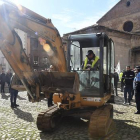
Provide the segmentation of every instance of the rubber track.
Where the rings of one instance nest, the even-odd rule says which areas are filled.
[[[49,108],[50,109],[45,112],[42,112],[38,115],[37,120],[37,128],[41,131],[53,131],[55,128],[57,120],[58,121],[57,117],[58,117],[60,113],[59,114],[59,110],[57,106],[51,106],[53,107]]]
[[[89,133],[91,137],[103,137],[107,136],[110,132],[110,126],[112,126],[113,118],[113,106],[111,105],[106,105],[98,109],[91,115],[89,127]]]

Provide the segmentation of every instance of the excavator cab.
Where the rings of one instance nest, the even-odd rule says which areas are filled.
[[[68,61],[68,67],[69,71],[73,72],[73,71],[78,73],[79,77],[79,84],[80,84],[79,88],[79,92],[80,92],[82,97],[104,97],[109,94],[111,94],[112,86],[112,73],[114,73],[114,46],[113,42],[106,34],[102,33],[97,33],[99,34],[86,34],[70,35],[68,39],[68,53],[67,57]],[[99,56],[99,60],[98,69],[90,70],[84,70],[83,67],[87,52],[89,51],[87,50],[91,50],[94,52],[95,56]]]

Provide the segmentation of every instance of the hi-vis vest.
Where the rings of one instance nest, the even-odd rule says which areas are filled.
[[[122,71],[119,75],[119,81],[123,80],[122,79],[123,73]]]
[[[96,56],[94,62],[93,60],[91,68],[93,68],[96,63],[99,59],[100,58]],[[85,70],[88,62],[88,58],[86,56],[85,60],[83,70]]]

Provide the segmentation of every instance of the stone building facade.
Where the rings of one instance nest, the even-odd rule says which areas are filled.
[[[115,6],[100,19],[97,21],[98,25],[99,25],[111,28],[112,29],[114,29],[131,33],[133,33],[133,34],[130,41],[131,47],[130,52],[131,56],[130,54],[131,59],[129,58],[132,65],[132,66],[139,65],[140,65],[140,38],[138,37],[140,33],[140,0],[120,0]],[[123,48],[121,48],[119,49],[123,51]],[[129,42],[128,40],[127,44]]]
[[[97,21],[98,25],[103,25],[101,26],[109,27],[109,28],[123,31],[134,32],[136,33],[140,32],[140,0],[120,0],[112,9],[105,14],[102,18]]]

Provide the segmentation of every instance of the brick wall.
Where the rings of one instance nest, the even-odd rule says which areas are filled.
[[[132,32],[139,32],[140,30],[140,0],[122,0],[114,7],[97,22],[100,25],[102,25],[106,27],[113,28],[111,29],[123,30],[123,26],[126,21],[132,21],[133,23],[133,27],[134,25]],[[126,5],[127,1],[130,1],[130,5],[128,8]]]

